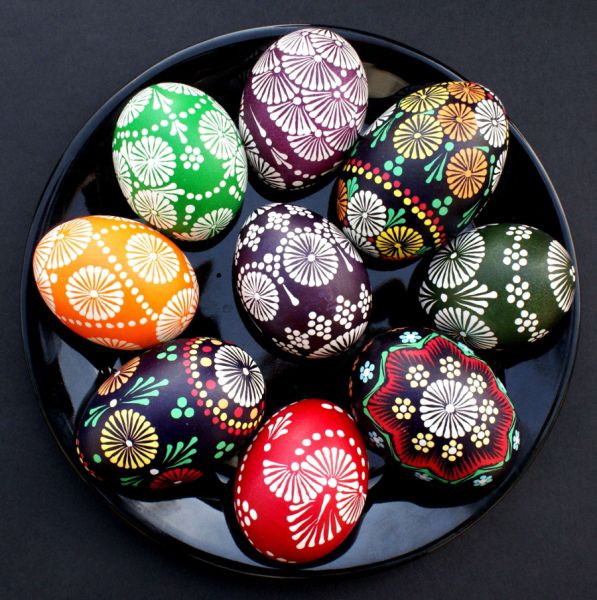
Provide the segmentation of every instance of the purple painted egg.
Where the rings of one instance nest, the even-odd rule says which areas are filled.
[[[251,167],[268,186],[278,189],[300,189],[315,183],[318,177],[331,171],[341,162],[344,154],[353,144],[364,121],[368,97],[367,78],[362,64],[353,47],[342,37],[330,30],[319,28],[306,28],[289,33],[278,40],[267,49],[253,67],[244,89],[239,118],[239,127]]]
[[[234,280],[241,306],[260,332],[284,352],[290,355],[309,358],[323,358],[339,354],[354,344],[360,337],[367,326],[372,300],[371,290],[367,272],[358,253],[337,227],[319,215],[297,205],[271,204],[253,212],[241,230],[237,243],[234,262]]]

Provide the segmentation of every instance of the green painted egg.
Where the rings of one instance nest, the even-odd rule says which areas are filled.
[[[247,184],[247,169],[246,156],[240,137],[232,119],[214,99],[199,89],[180,83],[159,83],[143,89],[129,100],[118,118],[113,140],[113,159],[117,180],[124,195],[136,214],[164,233],[180,240],[196,241],[209,239],[223,231],[233,219],[241,207]]]
[[[512,224],[491,224],[462,234],[440,249],[431,261],[419,290],[419,299],[422,307],[431,316],[436,329],[477,349],[500,348],[535,342],[549,333],[572,307],[575,290],[575,268],[569,254],[559,242],[540,230],[526,225]]]

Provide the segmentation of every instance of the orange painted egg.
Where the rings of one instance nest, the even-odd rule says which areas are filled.
[[[86,339],[107,347],[129,350],[143,349],[177,337],[189,325],[198,306],[199,290],[194,271],[184,253],[166,237],[147,226],[128,219],[111,216],[87,216],[73,219],[57,226],[44,236],[37,246],[33,257],[33,268],[36,284],[45,302],[53,313],[69,328]]]

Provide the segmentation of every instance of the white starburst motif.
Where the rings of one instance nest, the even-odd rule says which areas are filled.
[[[228,208],[219,208],[209,212],[197,220],[191,229],[191,235],[193,240],[206,240],[220,233],[227,227],[234,217],[232,210]]]
[[[315,162],[327,160],[333,154],[333,150],[327,141],[323,131],[317,128],[310,133],[303,135],[289,135],[288,137],[291,148],[295,151],[297,155],[306,160]]]
[[[84,318],[94,321],[102,321],[112,318],[120,311],[124,301],[124,294],[121,284],[113,273],[107,269],[89,265],[81,268],[69,277],[65,288],[67,297],[72,307]]]
[[[312,233],[305,233],[289,239],[284,251],[282,264],[292,279],[298,283],[311,287],[317,287],[328,284],[336,275],[338,268],[338,256],[333,246],[326,240]]]
[[[161,342],[167,341],[176,337],[186,329],[195,314],[198,304],[198,295],[197,288],[186,288],[176,293],[168,302],[158,317],[156,329],[156,337]]]
[[[347,211],[347,218],[350,225],[357,233],[365,237],[376,236],[383,230],[387,220],[387,213],[386,208],[382,200],[374,193],[369,190],[364,191],[360,190],[352,196],[348,204]]]
[[[157,84],[157,87],[168,91],[187,96],[195,96],[197,97],[206,95],[202,91],[192,86],[186,84],[175,82],[166,82]]]
[[[478,418],[478,407],[476,401],[468,387],[453,379],[442,379],[431,382],[424,390],[420,403],[421,418],[425,427],[432,433],[441,437],[455,439],[463,436],[472,430]]]
[[[135,211],[143,218],[154,227],[165,230],[172,228],[176,225],[177,215],[175,208],[162,192],[153,190],[140,190],[135,196],[133,202]]]
[[[151,88],[145,88],[131,98],[124,107],[117,120],[117,127],[126,127],[134,120],[135,120],[148,104],[152,94]]]
[[[324,137],[327,144],[335,149],[343,152],[349,149],[353,145],[357,138],[361,120],[356,121],[352,118],[347,125],[333,130],[324,131]]]
[[[233,345],[225,345],[218,349],[214,358],[214,365],[217,381],[224,391],[235,403],[245,407],[254,407],[261,401],[265,390],[263,377],[254,360],[243,350]]]
[[[331,31],[316,30],[315,33],[320,35],[312,35],[311,42],[315,51],[327,61],[339,68],[347,70],[354,70],[360,68],[361,62],[353,47],[349,44],[342,37]]]
[[[306,56],[315,54],[315,49],[312,43],[315,30],[311,28],[305,28],[290,33],[280,38],[276,43],[277,48],[278,48],[285,53],[293,55]]]
[[[300,134],[309,134],[314,127],[313,122],[305,109],[304,99],[299,93],[288,99],[288,100],[278,104],[268,104],[267,107],[268,112],[275,125],[285,132],[293,135]]]
[[[475,109],[475,115],[480,132],[484,139],[493,147],[498,147],[503,146],[506,140],[507,130],[508,127],[506,117],[500,105],[492,100],[486,99],[478,103]]]
[[[505,149],[500,155],[497,160],[494,169],[492,177],[491,188],[492,193],[495,192],[503,171],[505,163],[507,152]]]
[[[574,297],[576,276],[574,267],[571,259],[569,255],[561,244],[555,240],[552,240],[549,245],[547,262],[548,276],[550,282],[550,286],[553,292],[559,307],[563,312],[568,312],[572,304]]]
[[[472,278],[479,268],[485,256],[485,243],[482,235],[475,231],[463,234],[452,240],[438,252],[431,262],[428,271],[431,282],[441,288],[454,288],[468,281]]]
[[[354,129],[354,123],[357,107],[345,97],[339,89],[335,89],[324,91],[314,91],[306,90],[303,92],[304,98],[304,102],[306,110],[313,121],[324,128],[331,129],[337,129],[347,125],[352,121]]]
[[[288,428],[292,422],[292,418],[293,413],[289,411],[284,414],[278,417],[270,422],[267,427],[267,438],[269,441],[274,440],[288,433]]]
[[[342,229],[343,233],[349,240],[354,246],[362,252],[370,256],[377,258],[380,256],[379,252],[375,246],[363,235],[348,227]]]
[[[139,233],[130,237],[125,247],[127,262],[130,268],[143,279],[149,283],[162,284],[172,281],[180,270],[180,262],[173,248],[162,239],[153,234],[145,233]]]
[[[462,340],[468,345],[481,349],[490,349],[497,345],[497,338],[491,329],[480,319],[475,315],[460,307],[449,307],[440,309],[434,317],[435,325],[439,330],[448,335]]]
[[[330,230],[332,237],[342,250],[346,254],[352,259],[359,263],[362,263],[362,259],[356,250],[351,242],[335,225],[331,224]]]
[[[483,315],[485,311],[489,306],[491,300],[497,299],[498,295],[496,291],[489,290],[487,284],[480,284],[476,279],[468,282],[465,286],[459,289],[453,293],[454,302],[459,305],[480,315]]]
[[[286,183],[279,172],[260,156],[250,153],[248,155],[248,160],[251,166],[258,176],[269,186],[276,189],[286,189]]]
[[[294,97],[300,89],[290,81],[280,65],[275,65],[272,69],[264,72],[253,75],[250,85],[253,93],[258,100],[267,105],[273,105],[288,101]]]
[[[286,55],[282,57],[282,68],[295,85],[312,90],[329,90],[338,87],[342,82],[325,60],[319,55],[315,55],[297,56]]]
[[[279,305],[279,296],[277,288],[273,281],[266,274],[255,271],[249,271],[241,280],[239,288],[241,297],[243,304],[251,315],[256,319],[260,321],[265,322],[273,320],[278,313]]]
[[[342,353],[353,345],[361,336],[364,332],[367,326],[367,322],[363,322],[353,329],[342,334],[322,347],[308,355],[308,358],[324,358]]]
[[[35,275],[36,284],[39,291],[43,299],[52,312],[55,313],[55,302],[53,296],[52,285],[48,274],[46,270],[42,269],[39,273]]]
[[[127,200],[130,200],[132,195],[132,180],[129,166],[123,153],[114,150],[113,155],[113,161],[115,173],[120,189]]]
[[[316,476],[312,473],[303,471],[301,463],[297,461],[288,465],[266,459],[263,462],[263,472],[264,482],[275,496],[282,499],[287,502],[297,503],[304,502],[316,498],[319,493],[323,490],[323,486]]]
[[[274,48],[268,48],[262,53],[260,57],[255,64],[251,72],[257,74],[273,70],[273,68],[280,64],[280,61]]]
[[[93,232],[92,225],[85,219],[73,219],[62,224],[50,231],[38,244],[35,251],[33,263],[34,273],[39,273],[43,269],[56,269],[64,267],[82,255],[91,241]]]
[[[359,67],[349,79],[340,87],[340,91],[353,103],[358,106],[366,106],[368,99],[368,84],[366,75],[363,69]],[[362,117],[363,121],[365,117],[365,111],[363,111]],[[359,125],[362,125],[362,121]]]
[[[144,136],[133,143],[130,148],[130,163],[132,170],[135,175],[143,184],[151,187],[160,186],[168,182],[173,175],[176,164],[176,158],[173,150],[167,142],[160,138],[155,136]]]
[[[233,157],[240,143],[233,123],[228,115],[219,110],[209,110],[202,114],[199,123],[199,134],[208,151],[217,158],[221,160],[227,160]]]

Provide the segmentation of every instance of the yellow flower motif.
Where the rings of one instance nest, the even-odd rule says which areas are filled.
[[[485,98],[486,94],[482,87],[472,82],[461,81],[459,82],[452,82],[448,84],[448,92],[455,97],[460,100],[467,103],[472,104],[479,102]]]
[[[339,220],[342,221],[346,218],[347,210],[347,188],[346,183],[341,178],[338,182],[337,193],[337,212]]]
[[[411,399],[396,397],[392,406],[392,410],[398,420],[409,420],[416,411],[416,407],[412,405]]]
[[[441,108],[438,112],[437,119],[446,134],[450,139],[461,142],[471,139],[477,131],[477,122],[473,110],[467,105],[460,103],[451,103]]]
[[[446,169],[446,174],[448,185],[453,194],[459,198],[466,199],[470,198],[477,194],[481,189],[485,181],[488,170],[488,164],[485,155],[478,148],[464,148],[454,155],[450,160]]]
[[[418,113],[427,111],[438,107],[445,103],[448,98],[448,93],[444,86],[434,85],[417,91],[409,95],[402,99],[399,106],[403,110],[407,112]]]
[[[433,440],[433,434],[429,433],[424,434],[421,432],[419,432],[416,437],[412,438],[411,440],[416,450],[422,452],[426,454],[435,446],[435,442]]]
[[[406,158],[417,159],[421,159],[429,157],[439,148],[443,137],[443,132],[442,128],[435,118],[429,115],[417,114],[401,123],[394,133],[393,140],[393,144],[398,153],[402,155]]]
[[[481,415],[481,420],[484,422],[488,422],[491,424],[495,423],[495,418],[499,413],[498,407],[495,407],[495,402],[490,399],[483,399],[482,404],[479,408],[479,412]]]
[[[128,469],[136,469],[149,465],[156,455],[159,443],[155,429],[143,415],[130,409],[125,410],[117,410],[107,421],[100,435],[100,444],[105,456],[114,464],[121,468]]]
[[[404,226],[395,226],[381,232],[375,241],[376,246],[382,255],[395,260],[400,260],[414,256],[423,246],[423,240],[421,235],[414,229]]]
[[[136,370],[140,362],[140,357],[135,357],[109,376],[98,389],[98,394],[102,396],[110,394],[117,390],[129,380]]]
[[[459,443],[455,440],[451,439],[448,444],[442,445],[442,458],[446,459],[451,462],[455,461],[463,456],[463,444]]]
[[[470,439],[474,443],[477,448],[481,448],[485,445],[488,445],[490,441],[490,432],[484,422],[480,425],[473,426],[473,432]]]

